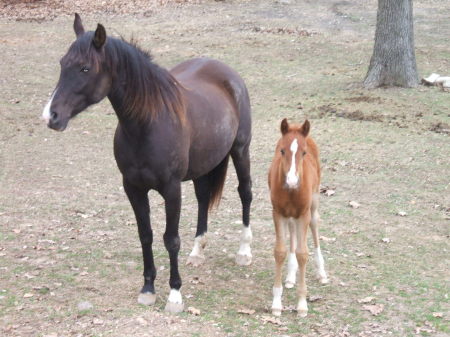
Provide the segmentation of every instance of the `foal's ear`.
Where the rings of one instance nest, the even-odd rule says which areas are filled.
[[[307,120],[305,120],[305,121],[302,125],[299,131],[304,137],[307,137],[309,133],[310,129],[310,122]]]
[[[287,119],[288,118],[284,118],[281,123],[280,129],[282,134],[284,135],[285,134],[289,131],[289,125]]]
[[[103,25],[99,24],[98,23],[97,28],[94,34],[93,42],[94,46],[98,49],[101,49],[105,43],[106,41],[106,31]]]
[[[84,34],[85,31],[80,17],[78,13],[75,13],[75,17],[73,26],[76,36],[78,37],[83,34]]]

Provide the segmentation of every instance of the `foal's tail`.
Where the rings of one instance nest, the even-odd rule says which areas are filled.
[[[208,177],[211,189],[210,192],[209,211],[214,207],[219,205],[226,177],[229,158],[229,155],[227,155],[218,166],[213,169],[208,175]]]

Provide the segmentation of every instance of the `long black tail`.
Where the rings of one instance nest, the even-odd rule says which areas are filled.
[[[210,192],[209,211],[214,207],[219,205],[226,177],[228,164],[229,160],[229,155],[227,155],[218,166],[213,169],[208,175],[208,177],[211,189]]]

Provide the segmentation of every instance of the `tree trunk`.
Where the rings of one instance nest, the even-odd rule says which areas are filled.
[[[374,88],[382,86],[390,86],[413,87],[418,86],[418,78],[414,48],[413,9],[412,0],[378,0],[377,23],[376,28],[374,48],[368,72],[364,81],[365,88]]]

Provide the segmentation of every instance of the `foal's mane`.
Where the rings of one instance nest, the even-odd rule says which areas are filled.
[[[129,42],[122,38],[118,39],[112,37],[108,37],[103,49],[99,51],[91,44],[92,36],[90,32],[85,34],[79,39],[81,44],[88,43],[88,46],[79,46],[77,50],[84,49],[84,55],[88,57],[90,62],[98,68],[102,59],[106,60],[106,65],[112,73],[113,80],[118,80],[124,82],[123,87],[124,91],[123,95],[124,99],[121,108],[129,117],[140,121],[145,121],[152,120],[159,115],[157,114],[166,112],[171,113],[182,121],[184,121],[185,113],[185,103],[183,95],[180,89],[182,85],[165,69],[152,62],[152,57],[150,53],[140,48],[137,44],[136,40],[132,38]]]

